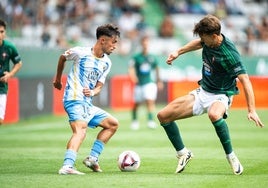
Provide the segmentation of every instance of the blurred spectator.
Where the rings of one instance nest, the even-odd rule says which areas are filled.
[[[260,37],[260,40],[263,41],[268,41],[268,17],[264,16],[261,18],[261,22],[258,28],[259,33]]]
[[[186,12],[190,13],[197,14],[207,14],[206,10],[202,7],[202,1],[200,0],[186,0],[188,9],[188,11]]]
[[[48,47],[59,47],[64,48],[77,42],[84,42],[84,38],[95,37],[95,33],[92,33],[92,29],[101,24],[109,22],[117,24],[122,31],[122,36],[119,49],[124,54],[128,54],[135,46],[141,34],[147,33],[151,36],[167,37],[174,36],[179,23],[174,20],[177,14],[181,14],[191,19],[191,24],[193,19],[201,14],[209,13],[215,15],[223,20],[227,18],[231,15],[246,16],[252,13],[255,15],[255,19],[258,24],[255,28],[251,25],[240,27],[231,19],[227,30],[237,45],[245,45],[246,40],[251,41],[262,40],[262,42],[267,41],[267,21],[261,21],[262,15],[267,17],[267,13],[268,0],[251,0],[247,1],[239,0],[208,0],[204,1],[198,0],[168,0],[154,1],[154,3],[159,3],[164,13],[170,15],[174,24],[174,28],[168,24],[164,26],[155,27],[155,24],[150,24],[151,18],[147,17],[146,11],[143,11],[144,5],[150,6],[146,0],[114,0],[112,1],[100,0],[2,0],[0,2],[0,17],[5,19],[10,26],[11,32],[9,32],[10,37],[20,38],[18,45],[29,45],[41,47],[43,45],[48,45]],[[68,31],[74,25],[79,28],[76,36]],[[182,35],[186,37],[192,37],[187,35],[188,28],[185,26]],[[254,10],[247,6],[253,5]],[[164,24],[167,21],[163,19]],[[256,15],[254,11],[258,11]]]
[[[215,5],[215,8],[214,15],[221,19],[222,19],[226,18],[227,14],[227,12],[224,0],[220,0],[216,1],[214,5]]]
[[[136,25],[140,22],[140,18],[129,9],[128,9],[124,11],[122,15],[119,19],[118,21],[118,25],[120,29],[122,34],[126,37],[132,40],[134,40],[137,36],[138,33]]]
[[[229,15],[244,15],[243,11],[242,10],[244,6],[243,0],[225,0],[225,4],[226,10]]]
[[[23,8],[21,4],[21,1],[23,0],[15,0],[11,5],[7,7],[7,10],[6,8],[8,14],[12,14],[13,16],[11,24],[12,29],[19,29],[17,28],[21,27],[21,23],[23,22],[21,22],[23,19]]]
[[[249,23],[247,27],[246,26],[245,31],[247,39],[245,46],[245,53],[250,54],[251,54],[251,51],[250,46],[252,41],[258,40],[259,36],[258,25],[256,22],[256,18],[255,15],[250,15],[249,18]]]
[[[131,8],[132,6],[132,11],[136,13],[141,13],[141,12],[146,0],[128,0],[128,3]]]
[[[163,6],[164,6],[165,12],[171,14],[184,13],[201,14],[207,14],[206,10],[202,7],[202,1],[200,0],[185,0],[181,1],[173,0],[163,0],[165,1],[161,1]]]
[[[162,23],[160,25],[159,32],[159,36],[165,38],[169,38],[174,37],[175,30],[175,26],[170,16],[168,15],[166,15],[162,21]]]
[[[180,13],[182,12],[178,6],[179,4],[177,3],[180,3],[175,1],[177,0],[165,0],[161,1],[164,8],[164,11],[168,14],[175,14]],[[182,3],[184,2],[179,2]]]
[[[139,22],[137,23],[136,28],[139,32],[140,34],[144,32],[147,28],[148,26],[146,22],[145,21],[145,17],[141,15],[141,18]]]
[[[69,48],[70,48],[70,47],[64,34],[63,28],[61,27],[59,27],[59,32],[57,37],[56,38],[56,46],[61,49],[66,50]]]
[[[48,28],[46,25],[43,30],[43,32],[41,36],[42,44],[44,47],[48,47],[49,45],[49,41],[50,43],[51,36],[48,30]]]

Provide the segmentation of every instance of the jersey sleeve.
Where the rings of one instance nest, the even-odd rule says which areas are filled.
[[[65,56],[66,60],[77,60],[75,59],[79,56],[77,56],[79,53],[79,47],[73,47],[75,48],[71,48],[67,50],[63,53],[63,56]]]
[[[242,63],[237,63],[235,67],[233,69],[233,73],[237,76],[241,74],[246,74],[247,73],[245,68],[244,67]]]
[[[223,49],[226,60],[227,61],[229,65],[227,66],[229,67],[228,71],[232,74],[236,76],[238,76],[240,74],[245,74],[246,72],[246,70],[242,62],[241,57],[238,51],[233,42],[232,42],[227,38],[225,37],[226,42],[225,43],[224,49]]]
[[[230,64],[229,72],[234,75],[237,76],[240,74],[246,74],[247,72],[243,64],[239,54],[237,51],[234,51],[232,54],[234,55],[229,55],[228,57],[228,61]]]
[[[16,64],[20,62],[21,62],[21,58],[15,46],[11,44],[10,44],[9,48],[10,46],[11,56],[11,61],[14,63],[12,64]]]

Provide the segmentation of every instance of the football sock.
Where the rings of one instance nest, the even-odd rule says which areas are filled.
[[[231,143],[230,136],[229,132],[228,127],[225,120],[221,118],[222,119],[216,120],[218,121],[213,122],[214,127],[219,138],[224,150],[226,154],[230,154],[232,151],[232,147]]]
[[[174,122],[166,123],[161,123],[161,125],[164,129],[169,139],[176,150],[177,151],[181,150],[185,147],[184,146],[182,139],[180,135],[179,129],[176,123],[173,121]]]
[[[95,141],[90,152],[90,156],[92,156],[98,159],[99,156],[102,152],[104,148],[104,144],[103,142],[99,140],[95,140]]]
[[[152,112],[148,112],[148,120],[153,120],[153,113]]]
[[[77,152],[68,149],[65,153],[64,161],[63,163],[64,167],[66,165],[73,167],[76,160],[77,154]]]
[[[133,121],[137,119],[137,111],[136,110],[132,110],[132,119]]]

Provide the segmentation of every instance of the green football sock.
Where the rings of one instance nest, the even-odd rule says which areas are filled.
[[[228,127],[224,119],[220,118],[222,119],[216,120],[218,121],[213,122],[214,127],[219,138],[224,150],[226,154],[230,154],[232,152],[232,148],[230,136],[229,132]]]
[[[184,145],[182,139],[180,135],[179,129],[176,123],[173,120],[173,122],[162,124],[161,125],[164,129],[169,139],[176,150],[177,151],[178,151],[184,148]]]
[[[136,110],[132,110],[132,120],[136,120],[137,118],[137,111]]]
[[[148,112],[148,120],[153,120],[153,114],[150,112]]]

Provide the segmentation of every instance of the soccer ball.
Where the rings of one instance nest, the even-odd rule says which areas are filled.
[[[136,152],[128,150],[129,151],[124,151],[119,155],[118,160],[118,168],[123,172],[133,172],[137,170],[140,166],[140,163],[141,161],[139,156]]]

